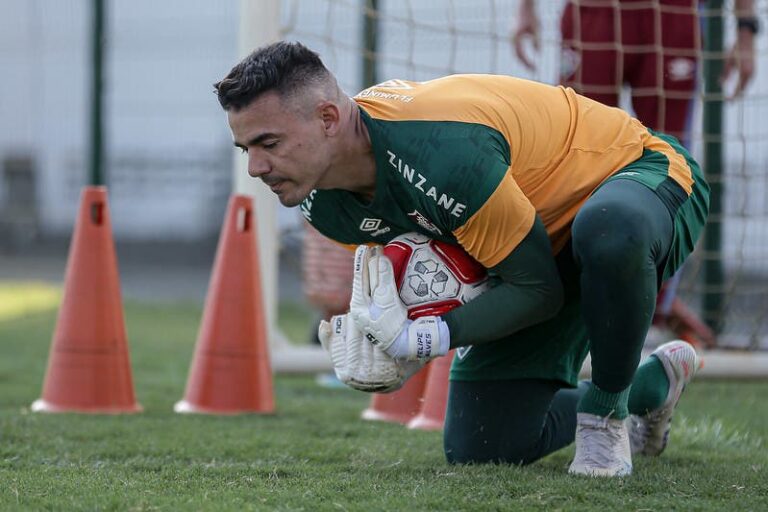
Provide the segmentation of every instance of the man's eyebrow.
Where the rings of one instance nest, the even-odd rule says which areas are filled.
[[[245,149],[246,147],[251,146],[257,145],[267,139],[276,137],[276,134],[272,133],[266,133],[259,135],[250,140],[244,145],[237,142],[234,142],[235,147],[241,148]]]

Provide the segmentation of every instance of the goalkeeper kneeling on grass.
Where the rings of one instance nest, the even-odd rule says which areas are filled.
[[[692,251],[708,212],[708,187],[696,162],[674,138],[650,130],[627,114],[576,94],[573,90],[504,76],[454,75],[424,82],[389,80],[349,98],[315,53],[298,43],[279,42],[254,51],[214,86],[238,147],[248,154],[248,174],[265,182],[285,206],[299,206],[306,219],[323,234],[343,244],[383,244],[402,233],[415,232],[462,247],[486,268],[497,284],[477,298],[441,316],[408,320],[387,259],[376,249],[358,248],[351,311],[320,330],[339,374],[350,386],[371,391],[394,389],[425,362],[462,346],[452,368],[445,432],[445,453],[450,462],[530,463],[575,441],[577,447],[570,473],[598,476],[625,476],[632,472],[632,453],[657,455],[665,449],[671,416],[682,391],[699,366],[695,350],[680,341],[664,345],[640,365],[641,349],[654,312],[657,291]],[[577,384],[577,374],[588,351],[592,358],[592,382]]]

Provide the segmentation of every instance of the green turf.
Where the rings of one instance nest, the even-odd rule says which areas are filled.
[[[29,307],[17,307],[0,319],[0,509],[101,510],[381,510],[386,511],[445,510],[767,510],[768,438],[768,383],[698,382],[687,391],[676,418],[669,450],[659,459],[636,458],[632,478],[605,481],[571,477],[565,473],[573,450],[569,448],[527,468],[490,466],[456,467],[444,463],[440,434],[412,431],[393,425],[359,421],[358,417],[369,397],[351,390],[318,388],[311,377],[277,377],[276,382],[277,415],[265,416],[216,417],[175,415],[170,408],[182,395],[201,313],[196,305],[125,304],[136,392],[145,412],[126,416],[56,415],[29,413],[29,403],[39,397],[55,315],[55,306],[44,306],[37,290],[33,299],[21,291],[10,295],[25,300]]]

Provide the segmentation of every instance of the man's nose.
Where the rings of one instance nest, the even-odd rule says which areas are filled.
[[[255,178],[258,178],[267,173],[268,173],[270,168],[268,163],[265,159],[254,157],[249,157],[248,168],[249,175]]]

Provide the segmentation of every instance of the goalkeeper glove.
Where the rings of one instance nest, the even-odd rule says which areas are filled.
[[[412,362],[396,361],[377,347],[368,342],[352,320],[346,315],[333,316],[330,323],[323,320],[319,326],[318,335],[322,345],[330,355],[336,376],[343,383],[357,390],[368,392],[392,392],[402,387],[406,380],[422,368],[424,362]]]
[[[350,314],[359,329],[363,331],[370,342],[378,346],[394,359],[412,361],[416,360],[427,361],[433,358],[447,354],[450,347],[450,335],[447,324],[436,316],[426,316],[409,321],[407,309],[400,298],[391,263],[380,248],[362,245],[357,248],[355,255],[353,288],[350,306]]]

